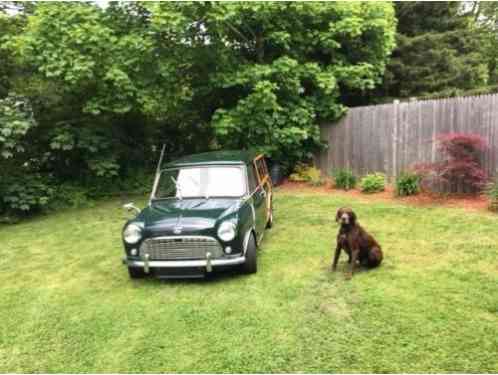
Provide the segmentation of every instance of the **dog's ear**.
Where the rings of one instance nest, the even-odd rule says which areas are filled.
[[[350,216],[352,226],[353,225],[357,224],[356,223],[357,217],[355,213],[353,212],[355,211],[351,211]]]
[[[336,216],[336,222],[339,222],[341,215],[342,217],[343,212],[343,208],[339,208],[337,211]]]

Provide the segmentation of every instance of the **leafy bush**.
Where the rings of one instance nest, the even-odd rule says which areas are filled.
[[[154,177],[154,172],[138,168],[136,170],[130,171],[125,175],[118,177],[102,177],[88,176],[83,186],[79,184],[82,193],[84,192],[86,196],[89,200],[95,200],[117,196],[126,195],[147,195],[151,193]]]
[[[25,148],[23,140],[26,135],[36,124],[30,104],[25,98],[11,94],[6,99],[0,99],[0,158],[8,159],[14,157],[16,153],[23,152]]]
[[[357,180],[352,171],[347,169],[339,169],[331,172],[332,176],[334,179],[335,186],[338,188],[346,190],[353,189],[356,185]]]
[[[130,173],[124,178],[120,179],[118,184],[120,191],[125,193],[129,195],[147,195],[151,192],[154,179],[154,173],[150,171],[146,171],[142,169],[139,169]]]
[[[0,190],[2,191],[2,202],[3,210],[12,214],[24,216],[30,213],[40,211],[44,208],[47,207],[54,195],[54,188],[49,184],[47,180],[43,178],[38,174],[33,175],[11,178],[4,182]]]
[[[15,222],[21,218],[46,210],[56,210],[66,208],[76,208],[92,206],[95,200],[120,195],[148,195],[152,189],[153,173],[138,169],[125,177],[112,179],[100,177],[90,177],[84,183],[80,181],[57,183],[52,179],[45,178],[38,174],[22,174],[12,175],[0,181],[0,218],[0,222]]]
[[[307,171],[308,179],[308,183],[312,185],[313,186],[319,186],[323,184],[323,180],[321,176],[321,172],[318,168],[314,167],[310,167]]]
[[[415,167],[416,171],[423,176],[422,182],[427,185],[432,181],[445,183],[448,187],[450,192],[454,192],[463,189],[477,191],[481,190],[486,184],[488,177],[486,171],[480,166],[480,154],[488,149],[487,140],[476,134],[450,133],[438,136],[438,149],[443,155],[443,160],[435,163],[425,164],[420,164]]]
[[[495,182],[488,185],[487,191],[486,192],[488,196],[490,201],[489,204],[489,208],[491,211],[498,212],[498,177]]]
[[[321,173],[319,169],[313,166],[309,166],[301,163],[295,167],[294,172],[289,176],[289,180],[296,182],[306,182],[314,186],[319,186],[323,184],[323,181],[321,177]]]
[[[396,195],[400,196],[404,196],[413,195],[418,193],[420,189],[420,177],[418,174],[411,172],[404,172],[398,176],[395,183]]]
[[[58,186],[55,190],[54,196],[52,201],[50,205],[51,208],[56,209],[69,207],[73,208],[77,208],[89,206],[93,206],[93,201],[88,195],[87,189],[83,187],[76,185],[72,185],[67,183]]]
[[[93,159],[88,161],[89,170],[97,176],[102,177],[110,178],[111,177],[118,176],[119,168],[119,164],[115,163],[115,158],[109,157],[111,158],[101,158]]]
[[[371,193],[383,191],[385,190],[385,175],[381,173],[371,173],[373,174],[368,174],[361,179],[360,184],[361,191],[365,193]]]

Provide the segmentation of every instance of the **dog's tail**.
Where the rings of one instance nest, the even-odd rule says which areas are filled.
[[[370,251],[368,257],[368,266],[372,268],[375,267],[379,266],[381,263],[383,258],[383,254],[381,249],[379,248],[381,247],[374,246]]]

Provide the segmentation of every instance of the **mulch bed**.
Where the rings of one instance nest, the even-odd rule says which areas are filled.
[[[462,208],[474,211],[483,211],[490,212],[488,209],[489,201],[485,195],[446,195],[428,192],[422,192],[416,195],[404,197],[399,197],[395,196],[393,187],[388,185],[385,191],[377,193],[366,194],[357,189],[346,191],[339,189],[335,189],[330,182],[326,182],[323,186],[314,187],[304,183],[292,182],[287,180],[282,183],[278,188],[290,192],[311,192],[319,194],[338,194],[357,198],[361,200],[372,200],[401,203],[417,206],[431,206],[454,207]]]

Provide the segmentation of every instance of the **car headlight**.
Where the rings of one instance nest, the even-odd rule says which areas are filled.
[[[220,225],[217,232],[218,236],[221,240],[225,242],[230,241],[234,238],[236,233],[235,228],[236,230],[236,226],[233,222],[229,221],[225,221]]]
[[[124,241],[130,244],[134,244],[138,242],[141,239],[142,235],[142,230],[140,226],[132,223],[128,225],[125,229],[123,233],[123,237]]]

